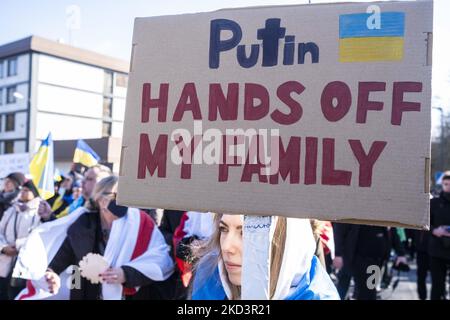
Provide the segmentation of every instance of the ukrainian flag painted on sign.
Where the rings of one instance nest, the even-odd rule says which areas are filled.
[[[404,45],[404,28],[405,16],[403,12],[382,12],[380,18],[380,28],[369,29],[367,21],[373,14],[364,13],[339,15],[339,62],[359,62],[382,61],[397,61],[403,59]]]
[[[41,197],[45,199],[48,199],[54,195],[54,158],[53,143],[52,138],[50,132],[48,137],[42,141],[41,145],[30,163],[29,167],[30,173],[32,177],[33,182],[37,187]]]
[[[100,158],[97,154],[87,143],[82,140],[78,140],[74,155],[73,162],[76,163],[80,163],[88,167],[91,167],[97,164],[100,159]]]

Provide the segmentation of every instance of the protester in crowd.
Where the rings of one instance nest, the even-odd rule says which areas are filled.
[[[430,258],[430,267],[432,279],[431,300],[446,300],[446,292],[445,288],[446,284],[446,279],[450,270],[450,172],[445,172],[445,173],[442,179],[442,190],[439,196],[430,200],[430,224],[431,234],[428,245],[428,251]]]
[[[417,271],[417,287],[418,295],[420,300],[426,300],[428,295],[427,290],[426,282],[427,276],[430,270],[430,260],[428,252],[428,246],[430,235],[430,231],[413,230],[413,243],[414,249],[416,253]]]
[[[72,194],[73,177],[66,175],[68,176],[61,175],[62,180],[58,184],[54,184],[58,186],[57,191],[54,196],[48,199],[47,202],[51,208],[52,213],[57,217],[74,201]]]
[[[341,263],[343,264],[338,264],[337,261],[342,261],[339,257],[335,258],[334,260],[333,258],[333,268],[335,269],[337,281],[336,287],[340,297],[343,301],[347,299],[350,286],[352,278],[352,274],[350,268],[351,267],[347,264]]]
[[[79,180],[83,177],[85,173],[89,168],[84,165],[80,163],[72,163],[70,170],[68,173],[69,175],[73,177],[73,180]]]
[[[165,239],[167,244],[171,247],[171,256],[174,256],[173,240],[174,234],[181,222],[182,217],[185,215],[186,211],[174,210],[165,209],[164,208],[159,227]]]
[[[335,260],[336,256],[334,256],[332,263],[332,268],[336,276],[336,285],[340,298],[343,300],[347,299],[347,297],[351,282],[352,278],[349,265],[348,264],[338,263],[339,261],[342,262],[339,257]],[[336,229],[336,225],[339,223],[334,222],[332,223],[333,231]],[[335,237],[336,239],[336,234],[333,232],[333,241]],[[333,243],[335,245],[334,240]]]
[[[333,228],[331,222],[327,221],[323,221],[315,219],[311,219],[311,225],[315,240],[316,240],[316,255],[319,259],[322,264],[326,269],[327,273],[331,273],[332,269],[331,267],[332,261],[334,257],[334,245]]]
[[[42,201],[39,208],[39,212],[44,221],[51,221],[57,218],[63,217],[73,212],[78,208],[82,207],[88,204],[89,202],[96,183],[102,179],[112,174],[110,169],[108,167],[101,165],[95,165],[86,171],[83,179],[81,184],[82,192],[81,196],[77,200],[72,202],[68,207],[57,216],[52,210],[50,206],[46,201]]]
[[[30,291],[41,297],[57,294],[63,283],[60,276],[69,266],[76,265],[89,253],[101,254],[111,267],[101,274],[101,283],[94,283],[83,277],[79,287],[70,289],[70,299],[120,299],[124,298],[139,299],[162,299],[173,298],[173,292],[169,292],[167,288],[174,288],[167,283],[174,280],[172,276],[174,267],[173,262],[169,255],[169,248],[154,221],[146,213],[136,209],[118,206],[115,201],[118,177],[110,176],[101,180],[96,186],[89,208],[80,208],[65,218],[59,219],[49,224],[44,224],[39,232],[33,233],[34,238],[29,240],[20,265],[27,260],[26,254],[32,254],[37,243],[41,242],[50,263],[46,272],[41,278],[46,280],[47,287],[39,287],[40,281],[30,281],[27,289],[19,295],[18,299],[30,298]]]
[[[72,193],[73,201],[75,201],[79,199],[82,195],[82,180],[75,180],[72,186]]]
[[[416,256],[416,249],[414,245],[415,238],[416,234],[415,231],[417,230],[403,228],[405,237],[403,241],[403,245],[408,255],[410,260],[414,260]]]
[[[324,249],[325,261],[326,269],[328,274],[332,273],[333,269],[332,263],[335,256],[335,255],[334,232],[332,223],[329,221],[321,221],[321,233],[320,231],[321,241]]]
[[[304,299],[339,299],[338,294],[330,278],[314,253],[316,246],[309,220],[279,217],[273,217],[276,221],[273,225],[274,229],[271,244],[269,299],[299,300]],[[216,214],[214,222],[213,233],[207,243],[198,248],[194,248],[194,254],[198,261],[194,269],[194,275],[192,287],[192,299],[239,300],[241,296],[242,251],[243,247],[242,239],[243,215],[234,215]]]
[[[418,296],[420,300],[427,300],[428,296],[427,281],[427,277],[430,272],[430,257],[428,251],[430,235],[432,234],[428,231],[410,229],[409,232],[412,237],[412,249],[415,254],[417,268],[416,272],[417,282],[417,290]],[[430,193],[430,199],[434,199],[432,193]]]
[[[173,235],[173,242],[175,262],[179,272],[181,281],[179,291],[179,298],[187,298],[187,290],[189,286],[192,275],[193,256],[190,248],[195,241],[197,246],[198,246],[200,242],[208,240],[213,231],[213,214],[189,211],[183,213],[181,217],[180,222]]]
[[[373,274],[367,271],[370,266],[377,266],[380,271],[382,267],[389,258],[392,247],[397,255],[395,266],[402,264],[407,264],[405,252],[395,228],[339,223],[335,223],[334,229],[336,256],[333,262],[335,268],[339,270],[346,266],[347,277],[343,277],[343,281],[349,281],[348,272],[353,277],[355,284],[354,298],[358,300],[376,300],[377,296],[376,286],[367,286],[367,280]],[[338,287],[344,288],[344,284],[342,287],[338,283]],[[341,295],[345,290],[346,289],[342,289]],[[379,283],[382,279],[377,279]]]
[[[2,300],[7,299],[13,299],[24,287],[26,283],[22,280],[11,277],[12,272],[17,256],[29,234],[32,230],[40,224],[40,219],[37,213],[40,200],[38,190],[30,179],[29,180],[24,182],[20,192],[18,200],[5,212],[0,222],[0,295]]]
[[[0,219],[1,219],[5,211],[10,207],[12,202],[16,199],[20,191],[20,188],[25,181],[25,177],[22,173],[18,172],[10,173],[10,174],[4,178],[4,184],[3,189],[0,193]]]
[[[175,251],[174,244],[174,234],[180,224],[182,218],[186,212],[185,211],[164,209],[161,216],[160,221],[159,228],[164,237],[167,244],[170,248],[170,256],[174,257],[175,263],[176,261]],[[181,273],[176,263],[174,275],[176,277],[175,288],[175,300],[185,300],[187,297],[187,288],[183,285]]]

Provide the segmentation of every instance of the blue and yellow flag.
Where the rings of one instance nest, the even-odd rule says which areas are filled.
[[[51,133],[49,133],[48,137],[42,141],[41,145],[31,161],[29,167],[33,182],[38,189],[41,197],[45,199],[48,199],[54,195],[54,154],[53,143]]]
[[[88,167],[91,167],[97,164],[100,159],[100,158],[95,152],[87,143],[82,140],[78,140],[76,149],[75,150],[73,161],[75,163],[80,163]]]
[[[397,61],[403,59],[404,43],[404,32],[405,14],[402,12],[382,12],[380,15],[380,27],[372,29],[368,27],[368,20],[372,15],[368,13],[348,14],[340,15],[339,20],[339,62],[357,62],[380,61]]]

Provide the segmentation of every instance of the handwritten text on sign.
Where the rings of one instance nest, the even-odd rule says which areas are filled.
[[[202,130],[202,122],[235,121],[257,121],[270,118],[274,127],[294,125],[308,120],[301,97],[309,89],[299,80],[281,82],[272,93],[262,84],[251,82],[209,83],[207,105],[201,105],[195,81],[185,83],[181,91],[173,92],[170,83],[146,83],[142,84],[141,122],[149,125],[153,123],[180,122],[186,117],[194,119],[194,135],[183,129],[176,130],[170,135],[149,136],[145,133],[140,134],[137,179],[145,179],[149,176],[166,178],[169,155],[172,161],[180,166],[180,179],[191,179],[192,164],[218,164],[217,181],[227,183],[230,167],[242,166],[241,182],[250,182],[254,176],[261,183],[279,184],[282,180],[292,184],[351,185],[352,174],[358,174],[358,187],[371,187],[375,164],[389,143],[382,139],[374,139],[370,145],[365,145],[357,138],[347,139],[347,150],[336,150],[334,137],[319,138],[312,136],[302,136],[280,137],[277,130],[268,134],[267,130],[228,130],[224,133],[217,129]],[[241,45],[242,29],[236,21],[224,19],[213,19],[210,24],[209,69],[219,69],[221,55],[234,53],[238,64],[243,68],[252,68],[261,59],[261,67],[272,67],[280,63],[284,65],[311,63],[320,63],[320,46],[313,42],[295,43],[295,36],[289,34],[278,17],[265,20],[265,26],[256,31],[256,38],[261,44]],[[327,82],[321,91],[320,104],[322,116],[329,122],[338,122],[347,116],[352,106],[356,107],[355,124],[365,124],[372,113],[390,108],[390,126],[401,126],[406,119],[405,113],[421,111],[421,103],[414,101],[414,94],[422,92],[422,82],[412,81],[358,81],[356,92],[352,92],[350,84],[337,80]],[[335,168],[335,152],[351,153],[359,165],[354,172]],[[179,96],[177,104],[170,107],[168,96]],[[359,17],[342,17],[342,25]],[[353,38],[345,36],[345,25],[340,29],[344,40]],[[384,99],[374,100],[369,97],[375,93]],[[400,15],[391,13],[385,17],[392,19]],[[280,43],[284,40],[282,54],[279,58]],[[321,168],[318,168],[318,157],[321,157]],[[152,94],[155,86],[159,94]],[[322,178],[318,182],[318,169]],[[374,19],[369,14],[366,19]],[[403,14],[400,20],[403,24]],[[302,155],[304,163],[300,161]],[[388,55],[387,60],[393,57]]]

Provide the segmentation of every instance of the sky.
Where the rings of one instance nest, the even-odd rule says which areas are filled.
[[[134,18],[165,15],[211,11],[225,8],[268,5],[296,4],[307,3],[308,0],[160,0],[0,0],[0,45],[27,37],[31,35],[37,35],[53,40],[57,40],[128,61],[130,56]],[[432,103],[433,107],[442,107],[446,114],[450,114],[450,20],[447,15],[450,11],[450,0],[434,0],[433,55]],[[73,4],[80,8],[80,28],[71,32],[66,26],[67,18],[66,9]],[[432,115],[433,135],[439,135],[440,111],[433,109]],[[337,2],[348,2],[352,0],[311,0],[312,3]]]

